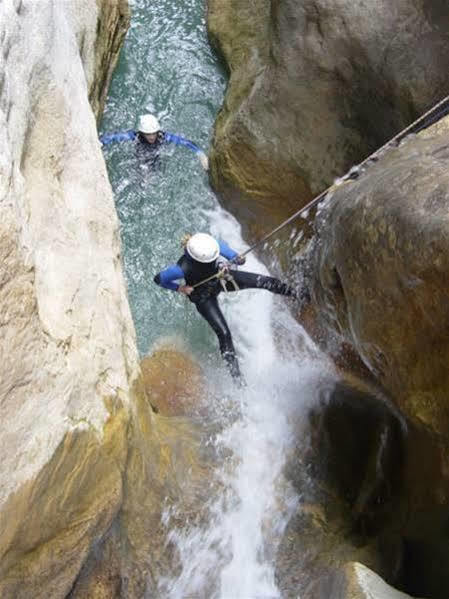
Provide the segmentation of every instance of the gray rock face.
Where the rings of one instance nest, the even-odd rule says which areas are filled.
[[[126,296],[121,264],[117,217],[88,97],[99,74],[97,50],[102,47],[106,54],[109,41],[97,39],[97,21],[106,13],[110,22],[121,23],[120,2],[6,0],[0,6],[0,224],[0,452],[0,593],[1,597],[66,596],[93,539],[105,532],[119,508],[122,490],[122,469],[126,456],[125,439],[131,387],[139,372],[134,330]],[[104,91],[96,87],[97,107]],[[110,37],[124,35],[121,26]]]
[[[411,0],[364,2],[318,0],[246,3],[235,1],[208,0],[208,25],[212,39],[223,55],[230,69],[230,81],[224,105],[217,122],[211,164],[212,182],[227,205],[251,226],[253,218],[265,218],[266,228],[279,223],[281,214],[288,214],[328,186],[334,177],[340,176],[353,164],[359,162],[428,107],[448,93],[449,43],[449,9],[444,2]]]

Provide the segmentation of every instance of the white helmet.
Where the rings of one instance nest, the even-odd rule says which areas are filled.
[[[210,263],[217,259],[220,253],[218,242],[213,237],[208,234],[202,233],[193,234],[188,241],[186,247],[187,253],[195,260],[202,263]]]
[[[138,131],[146,134],[150,134],[157,133],[161,128],[158,119],[154,115],[150,114],[146,114],[139,117],[138,126]]]

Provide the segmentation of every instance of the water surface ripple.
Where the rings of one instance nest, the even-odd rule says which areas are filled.
[[[132,142],[106,146],[104,150],[121,226],[125,271],[140,353],[144,355],[163,339],[172,338],[200,361],[210,385],[210,404],[215,414],[223,413],[220,431],[214,440],[217,449],[232,457],[217,474],[223,493],[210,499],[208,523],[185,526],[180,530],[170,524],[177,506],[170,508],[164,515],[168,538],[176,545],[182,573],[159,580],[158,597],[176,599],[191,597],[209,599],[255,599],[281,597],[275,579],[276,549],[287,521],[298,500],[282,476],[286,453],[293,440],[291,427],[303,404],[315,394],[310,381],[318,370],[315,349],[289,311],[287,300],[259,290],[239,293],[237,299],[219,298],[230,326],[248,385],[243,391],[236,389],[222,364],[215,335],[185,298],[158,287],[152,282],[153,275],[180,255],[179,239],[187,231],[208,231],[227,240],[238,252],[247,249],[237,221],[220,206],[195,155],[184,148],[167,147],[163,152],[160,169],[149,170],[139,164]],[[207,151],[215,118],[223,98],[226,80],[206,38],[203,0],[133,0],[132,5],[132,22],[113,80],[101,128],[102,133],[134,128],[139,113],[152,112],[158,116],[164,129],[190,138]],[[268,270],[250,253],[246,269],[262,273]],[[230,396],[238,418],[227,418],[226,411]]]

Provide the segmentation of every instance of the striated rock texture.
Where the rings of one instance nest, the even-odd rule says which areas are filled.
[[[447,75],[449,64],[449,7],[440,0],[410,0],[365,2],[317,0],[295,0],[247,2],[236,0],[208,0],[208,26],[211,40],[223,56],[230,72],[230,80],[224,104],[216,124],[211,161],[211,175],[213,184],[227,206],[254,232],[267,231],[326,187],[352,165],[359,162],[449,91]]]
[[[400,538],[403,547],[401,553],[402,588],[414,595],[441,599],[449,595],[449,548],[445,529],[449,507],[449,336],[449,291],[447,285],[449,269],[449,117],[417,135],[409,136],[397,147],[389,148],[354,181],[339,188],[321,206],[315,224],[317,234],[311,245],[308,261],[309,290],[321,331],[326,331],[330,346],[343,341],[351,346],[384,390],[390,404],[403,422],[404,436],[394,441],[393,462],[397,471],[388,473],[376,458],[377,470],[371,473],[365,468],[369,493],[363,493],[349,502],[354,523],[363,515],[368,536],[389,532]],[[340,492],[357,488],[351,474],[349,478],[335,466],[330,473],[339,480]],[[373,431],[371,417],[366,413],[365,424],[357,423],[352,430]],[[388,488],[388,502],[375,486],[378,477]],[[327,455],[340,451],[342,445],[335,436]],[[345,461],[348,465],[360,455],[360,446],[349,453]],[[395,514],[394,522],[388,521],[388,513],[381,514],[389,502],[393,502],[389,514]],[[377,443],[380,451],[386,445],[383,433]],[[328,421],[336,426],[336,416]]]
[[[84,29],[83,33],[79,40],[80,51],[89,90],[89,102],[98,120],[102,114],[106,100],[109,84],[117,61],[123,38],[129,26],[130,20],[130,12],[128,0],[115,0],[111,2],[104,0],[96,0],[96,5],[92,2],[78,2],[78,11],[81,7],[83,12],[77,12],[85,18],[87,9],[92,15],[89,21],[91,25],[88,30]],[[93,27],[96,19],[96,28]]]
[[[117,514],[122,501],[127,429],[130,416],[130,387],[139,374],[138,359],[121,266],[117,218],[96,131],[95,119],[87,99],[98,70],[95,53],[97,23],[103,10],[120,24],[119,2],[4,1],[0,7],[1,72],[0,93],[0,327],[0,454],[0,593],[1,597],[66,596],[94,540],[101,538]],[[96,105],[105,90],[96,90]],[[84,65],[83,55],[91,60]]]
[[[104,63],[116,55],[126,24],[125,4],[121,1],[4,0],[0,5],[0,401],[0,597],[7,599],[27,599],[31,597],[143,597],[146,591],[155,596],[160,553],[170,550],[162,540],[162,508],[183,494],[178,506],[197,504],[196,491],[203,471],[197,463],[196,433],[185,423],[154,416],[142,384],[134,332],[122,272],[117,218],[98,138],[93,110],[100,111],[112,65]]]

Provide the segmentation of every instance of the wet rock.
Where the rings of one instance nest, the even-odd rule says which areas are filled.
[[[179,558],[176,547],[167,537],[169,531],[180,529],[204,516],[204,506],[213,493],[213,479],[211,465],[203,451],[201,431],[188,420],[154,414],[149,419],[148,404],[142,400],[133,429],[133,437],[127,467],[124,502],[120,521],[122,529],[121,545],[127,549],[122,564],[123,596],[140,598],[163,596],[159,588],[162,579],[176,577],[180,572]]]
[[[141,367],[145,387],[148,395],[151,399],[151,403],[156,412],[166,416],[192,416],[201,412],[201,400],[205,395],[205,387],[202,372],[198,364],[186,354],[172,347],[164,347],[155,351],[141,361]]]
[[[320,400],[310,409],[308,430],[301,423],[296,433],[297,445],[288,458],[285,474],[298,493],[300,500],[297,510],[288,524],[278,552],[276,571],[279,587],[286,598],[302,597],[313,599],[327,596],[321,581],[331,580],[341,572],[347,562],[358,561],[368,566],[391,583],[402,585],[404,552],[402,539],[398,531],[402,519],[398,514],[402,510],[401,493],[403,486],[404,430],[399,416],[384,397],[365,384],[356,385],[354,381],[322,381],[320,388]]]
[[[203,453],[201,432],[187,420],[174,417],[166,417],[152,412],[141,380],[133,388],[133,416],[128,427],[128,450],[125,468],[123,472],[123,490],[120,511],[101,541],[92,544],[70,595],[70,599],[127,597],[132,598],[155,597],[164,596],[159,586],[164,577],[170,578],[181,570],[176,547],[168,538],[168,532],[200,517],[213,488],[211,468]]]
[[[122,584],[120,559],[120,534],[115,525],[110,533],[97,544],[93,548],[91,554],[85,563],[67,599],[74,599],[78,597],[92,599],[112,599],[122,597]]]
[[[447,174],[448,152],[448,136],[446,131],[432,135],[430,128],[424,136],[412,136],[396,148],[390,149],[356,181],[337,190],[321,212],[317,222],[318,234],[311,257],[315,274],[311,292],[325,322],[325,327],[352,345],[365,364],[387,390],[407,417],[438,434],[446,435],[449,430],[448,372],[449,344],[445,332],[449,325],[449,298],[445,282],[449,271],[448,251],[449,247],[448,227],[449,179]]]
[[[352,506],[361,514],[365,532],[375,536],[383,530],[400,538],[402,546],[401,567],[397,586],[411,595],[441,599],[449,595],[449,565],[445,530],[449,500],[448,448],[449,430],[448,376],[449,342],[446,334],[449,324],[449,298],[445,282],[448,277],[448,215],[449,179],[447,173],[448,123],[447,119],[415,136],[410,136],[397,147],[390,148],[355,181],[338,189],[322,206],[316,220],[317,235],[311,244],[309,268],[311,300],[316,307],[314,328],[322,333],[320,344],[334,348],[344,341],[358,355],[403,424],[401,462],[395,461],[396,474],[385,477],[393,505],[387,509],[394,519],[389,524],[378,500],[365,502],[362,492]],[[344,488],[359,489],[352,457],[349,461],[348,479],[336,492],[341,499]],[[364,440],[347,430],[355,445],[340,457],[363,455]],[[331,460],[326,484],[332,481],[332,474],[345,479],[344,459],[340,467]],[[365,424],[357,424],[353,430],[363,430],[367,441],[374,432],[372,418],[368,416]],[[373,472],[366,468],[367,490],[376,488]],[[332,420],[335,425],[349,415],[345,409],[340,415],[336,412]],[[396,584],[378,568],[364,562],[391,583]],[[341,451],[341,443],[331,443]]]
[[[327,599],[331,597],[334,599],[369,599],[373,598],[384,599],[411,599],[410,595],[401,592],[393,588],[387,584],[378,575],[362,564],[355,562],[347,564],[339,573],[325,581],[320,581],[314,590],[316,599]]]
[[[449,24],[449,12],[443,2],[409,0],[393,3],[384,0],[369,4],[340,0],[336,3],[323,0],[245,3],[234,1],[208,0],[208,26],[211,40],[224,58],[230,72],[230,79],[224,103],[216,124],[211,161],[212,182],[224,202],[254,234],[259,234],[258,223],[264,223],[264,231],[269,230],[344,173],[352,165],[359,162],[437,101],[448,93],[449,41],[446,34]]]

